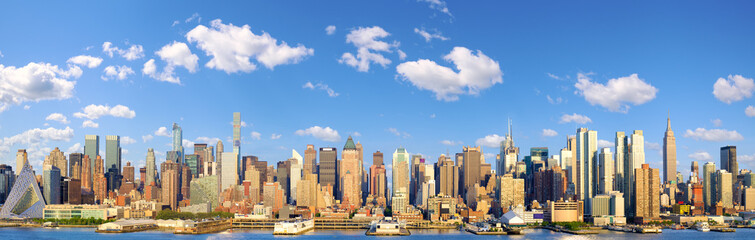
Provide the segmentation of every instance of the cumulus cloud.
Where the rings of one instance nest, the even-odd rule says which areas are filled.
[[[320,83],[314,84],[310,83],[312,82],[306,82],[302,87],[306,89],[317,89],[321,90],[326,91],[329,97],[335,97],[339,96],[339,93],[335,92],[333,89],[328,87],[328,85]]]
[[[430,33],[423,29],[414,28],[414,32],[418,34],[423,37],[426,41],[426,42],[430,42],[433,39],[438,39],[444,41],[450,39],[444,36],[438,31],[436,29],[434,33]]]
[[[563,99],[560,97],[555,98],[555,99],[553,98],[549,95],[546,96],[546,97],[549,103],[552,104],[559,104],[563,102]]]
[[[84,120],[86,121],[82,122],[82,128],[98,128],[99,126],[99,124],[91,120]]]
[[[252,131],[251,134],[252,139],[255,140],[260,140],[261,138],[261,133],[254,131]]]
[[[193,148],[193,147],[195,143],[195,142],[185,139],[182,139],[182,145],[185,149],[188,148]]]
[[[145,143],[153,139],[154,137],[153,135],[149,134],[147,135],[142,136],[143,143],[144,141]]]
[[[398,129],[394,128],[388,128],[387,131],[393,134],[393,135],[405,138],[411,137],[411,135],[406,132],[399,131]]]
[[[155,134],[153,135],[167,137],[171,137],[171,132],[165,127],[161,127],[153,133]]]
[[[193,14],[183,22],[188,23],[193,21],[196,20],[198,24],[201,20],[201,18],[199,14],[197,13],[195,13]]]
[[[277,134],[273,133],[271,136],[272,141],[273,140],[280,139],[282,135],[281,134]]]
[[[447,6],[445,1],[441,0],[418,0],[418,2],[424,2],[429,3],[429,7],[432,9],[436,10],[449,16],[452,17],[452,15],[449,10]]]
[[[712,159],[711,155],[707,152],[703,151],[698,151],[688,155],[688,157],[698,161],[707,161],[712,160]]]
[[[343,53],[338,62],[349,66],[354,67],[360,72],[365,72],[369,71],[370,64],[375,63],[385,67],[392,62],[381,53],[385,52],[389,53],[399,46],[398,42],[389,43],[384,41],[378,40],[390,36],[390,34],[382,28],[378,26],[371,27],[360,27],[351,31],[346,37],[346,42],[354,45],[357,49],[356,55],[349,52]]]
[[[106,81],[110,79],[115,79],[122,80],[126,79],[128,75],[132,75],[136,73],[129,67],[124,65],[120,66],[114,66],[110,65],[112,66],[108,66],[103,70],[104,74],[104,75],[101,76],[101,79]]]
[[[143,67],[142,73],[149,76],[155,80],[178,84],[181,84],[180,78],[176,76],[174,72],[176,67],[179,66],[186,68],[190,73],[194,73],[197,69],[198,63],[198,56],[192,53],[186,44],[182,42],[175,42],[163,46],[159,51],[155,52],[166,64],[161,72],[158,72],[154,59],[151,59],[146,62]]]
[[[502,77],[503,73],[500,68],[499,63],[488,57],[478,50],[475,55],[470,49],[462,47],[456,47],[447,55],[443,59],[454,64],[458,72],[456,72],[451,68],[439,65],[433,61],[425,59],[421,59],[417,61],[410,61],[399,64],[396,68],[397,72],[405,81],[409,81],[416,87],[423,90],[429,90],[433,92],[437,100],[450,101],[455,101],[459,99],[459,95],[463,94],[476,95],[481,91],[503,82]]]
[[[542,132],[542,136],[545,137],[553,137],[558,135],[558,134],[555,130],[551,129],[543,129]]]
[[[81,143],[76,143],[67,149],[67,153],[83,153],[84,149]]]
[[[215,137],[206,137],[202,136],[204,137],[197,137],[195,140],[195,142],[202,143],[216,143],[221,140],[220,139]]]
[[[46,121],[56,121],[64,124],[68,124],[69,122],[67,119],[67,117],[60,113],[52,113],[45,118]]]
[[[336,30],[336,26],[332,25],[330,25],[325,28],[325,30],[327,35],[332,35],[334,34]]]
[[[291,64],[298,63],[306,57],[314,54],[314,50],[299,44],[295,47],[291,47],[285,41],[278,44],[278,40],[266,33],[259,35],[253,34],[249,25],[245,25],[241,27],[235,26],[231,24],[223,24],[220,19],[212,20],[210,28],[203,25],[199,25],[186,34],[187,40],[191,43],[196,43],[198,48],[202,49],[207,55],[213,58],[205,64],[206,67],[219,70],[223,70],[227,73],[246,72],[250,72],[256,69],[256,64],[251,62],[250,58],[272,70],[276,65]]]
[[[563,124],[564,123],[569,123],[573,122],[575,123],[582,124],[591,123],[592,121],[589,117],[575,113],[574,113],[570,115],[569,114],[565,114],[561,116],[559,123]]]
[[[598,148],[613,147],[614,145],[614,143],[610,141],[601,139],[599,139],[598,142]]]
[[[329,127],[323,128],[319,126],[314,126],[309,128],[295,131],[295,134],[301,136],[305,136],[309,135],[321,140],[331,142],[335,142],[340,141],[341,138],[337,131]]]
[[[104,42],[102,46],[103,52],[110,57],[112,57],[116,54],[124,58],[129,61],[135,60],[144,57],[143,45],[132,45],[127,49],[122,49],[113,46],[112,42]]]
[[[740,75],[729,75],[726,79],[720,78],[715,82],[714,87],[713,93],[716,98],[721,101],[728,104],[745,99],[751,97],[753,92],[755,89],[755,81],[751,78],[746,78]]]
[[[488,135],[482,138],[477,139],[475,143],[477,145],[482,145],[482,146],[494,148],[495,147],[500,147],[500,143],[506,138],[504,136],[500,136],[496,134],[491,134],[493,135]]]
[[[744,139],[742,135],[735,130],[717,129],[712,129],[698,128],[693,131],[689,129],[684,133],[684,137],[689,137],[698,140],[718,142],[723,141],[739,141]]]
[[[73,97],[73,92],[76,81],[70,81],[71,78],[77,78],[81,76],[82,71],[77,65],[69,66],[69,70],[64,70],[55,65],[47,63],[34,63],[32,62],[23,67],[7,66],[0,64],[0,112],[4,111],[11,105],[17,105],[26,102],[32,101],[37,102],[43,100],[61,100]]]
[[[629,76],[611,79],[605,84],[592,81],[588,74],[579,73],[578,76],[578,82],[574,85],[577,89],[576,93],[583,96],[591,105],[599,105],[613,112],[618,112],[627,113],[630,107],[629,104],[640,105],[648,102],[655,98],[658,89],[639,78],[636,73]]]
[[[745,109],[745,112],[746,116],[751,117],[755,117],[755,107],[751,105],[749,106]]]
[[[715,127],[720,127],[722,124],[722,120],[720,119],[713,119],[715,120],[711,120],[711,121]]]
[[[110,106],[106,105],[99,105],[91,104],[83,108],[83,112],[77,112],[72,115],[78,118],[97,119],[103,116],[108,116],[126,118],[130,119],[135,117],[135,111],[134,111],[123,105],[117,105],[111,108]]]
[[[25,148],[29,153],[29,157],[30,163],[34,159],[43,158],[47,151],[48,154],[51,149],[42,146],[51,141],[70,141],[74,135],[74,130],[68,126],[64,129],[58,129],[51,127],[44,129],[36,128],[25,131],[22,133],[9,137],[3,137],[0,141],[0,155],[4,155],[10,152],[10,149],[15,147],[20,148]],[[41,159],[40,161],[36,164],[41,164]]]
[[[125,136],[120,139],[121,140],[121,144],[127,145],[131,144],[136,143],[136,140],[128,136]]]
[[[448,146],[455,146],[461,144],[463,144],[459,141],[448,140],[444,140],[440,142],[442,144]]]
[[[94,57],[87,55],[80,55],[78,56],[72,57],[67,60],[67,62],[73,64],[90,68],[95,68],[99,66],[102,62],[103,60],[102,58]]]

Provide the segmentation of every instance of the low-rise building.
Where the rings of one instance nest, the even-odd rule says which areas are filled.
[[[43,211],[43,219],[59,219],[82,218],[92,218],[106,220],[111,217],[115,217],[117,213],[103,205],[68,205],[57,204],[53,205],[46,205]]]

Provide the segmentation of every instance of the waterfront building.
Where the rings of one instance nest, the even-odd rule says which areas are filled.
[[[614,179],[614,165],[612,153],[610,148],[602,148],[599,154],[599,183],[598,194],[607,194],[613,191]]]
[[[635,199],[634,201],[635,205],[631,216],[635,217],[635,222],[645,223],[650,220],[655,220],[660,219],[660,178],[658,169],[650,168],[648,164],[642,164],[641,168],[635,169],[635,178],[634,191]]]
[[[644,142],[643,130],[635,130],[631,136],[631,145],[629,145],[628,156],[624,163],[624,172],[625,170],[624,183],[625,189],[624,193],[626,213],[629,218],[634,217],[634,211],[636,208],[635,204],[636,197],[634,192],[636,183],[634,174],[636,173],[636,169],[640,168],[645,163]]]
[[[546,209],[543,213],[543,221],[554,223],[563,222],[583,222],[584,207],[582,201],[560,201],[553,201]]]
[[[122,168],[121,161],[121,154],[122,150],[120,146],[120,136],[114,135],[107,135],[106,138],[106,148],[105,165],[105,169],[109,169],[115,167],[118,173],[122,172],[121,166]]]
[[[5,202],[0,209],[0,218],[43,218],[43,210],[46,204],[38,185],[31,167],[27,162],[21,169]]]
[[[665,132],[663,143],[664,143],[663,150],[663,167],[664,183],[676,184],[675,178],[677,171],[676,145],[674,133],[670,125],[670,116],[667,120],[667,128]]]
[[[75,218],[86,219],[91,218],[103,220],[106,220],[110,218],[109,209],[104,205],[87,205],[52,204],[46,205],[43,209],[43,219],[68,219]]]
[[[44,188],[43,195],[45,200],[47,204],[61,204],[61,195],[60,197],[61,189],[60,183],[61,181],[61,170],[53,165],[45,164],[43,167],[43,184]]]
[[[203,204],[210,203],[212,209],[218,208],[219,204],[220,183],[218,175],[212,175],[199,178],[195,178],[191,180],[190,186],[190,190],[191,194],[189,198],[192,205],[199,204]]]
[[[452,218],[456,213],[457,201],[455,197],[445,196],[434,196],[427,199],[427,212],[426,216],[428,220],[435,222],[440,221],[446,221]]]
[[[707,162],[703,167],[703,200],[705,207],[706,211],[710,211],[711,207],[715,206],[715,203],[714,203],[716,191],[714,190],[715,186],[714,183],[716,167],[713,162]]]

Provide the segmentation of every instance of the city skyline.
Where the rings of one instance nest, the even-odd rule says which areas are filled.
[[[719,163],[719,147],[738,145],[739,169],[755,168],[755,152],[746,146],[753,146],[755,108],[748,115],[747,108],[753,106],[754,48],[755,32],[746,25],[750,17],[740,4],[713,8],[662,3],[653,10],[640,7],[600,3],[584,9],[557,4],[542,7],[543,17],[522,23],[527,16],[512,9],[534,9],[533,5],[496,3],[504,15],[477,3],[436,5],[411,1],[399,4],[414,15],[399,15],[389,21],[390,8],[379,3],[344,3],[333,7],[342,13],[334,17],[321,12],[286,11],[269,3],[244,3],[248,8],[233,11],[202,3],[177,7],[158,4],[134,24],[135,5],[109,15],[86,10],[104,6],[86,6],[47,4],[39,12],[47,17],[24,16],[24,3],[13,3],[1,10],[0,53],[0,162],[15,167],[16,149],[27,149],[31,167],[41,175],[43,159],[56,147],[67,154],[84,151],[85,135],[100,135],[100,155],[106,162],[105,136],[120,135],[121,165],[144,166],[148,148],[154,148],[158,167],[166,159],[165,153],[171,150],[171,124],[177,122],[183,130],[183,148],[187,154],[196,142],[214,145],[221,139],[229,151],[233,150],[231,112],[241,112],[241,156],[254,155],[269,163],[288,160],[292,148],[303,153],[307,146],[340,148],[349,136],[362,143],[367,156],[378,150],[389,155],[400,146],[411,154],[421,154],[432,164],[441,154],[461,152],[462,146],[481,146],[488,164],[495,166],[499,145],[508,131],[507,118],[513,119],[513,138],[523,154],[533,147],[547,147],[554,156],[579,126],[597,131],[598,148],[613,147],[614,132],[644,131],[646,163],[662,171],[662,149],[668,111],[676,134],[677,170],[688,176],[691,161]],[[289,53],[267,57],[256,53],[234,53],[251,58],[250,62],[227,62],[228,53],[215,49],[208,32],[243,31],[248,24],[252,39],[266,35],[278,41],[265,47]],[[50,90],[34,89],[17,83],[40,84],[38,76],[19,75],[22,70],[46,69],[58,80]],[[435,66],[432,62],[453,72],[435,76],[450,82],[432,81],[412,70]],[[360,48],[379,54],[387,61],[350,62],[349,54],[358,61]],[[487,69],[468,69],[473,76],[463,76],[463,60],[486,65]],[[626,7],[615,16],[595,9]],[[325,10],[321,6],[303,1],[301,9]],[[680,8],[670,17],[657,9]],[[507,24],[481,25],[478,18]],[[643,30],[626,23],[637,19]],[[357,15],[354,9],[374,9]],[[651,36],[661,40],[649,42],[642,40]],[[696,19],[697,15],[720,17]],[[155,14],[171,8],[170,14]],[[361,39],[362,34],[379,37]],[[369,156],[363,167],[369,170]],[[242,44],[250,39],[234,39]]]

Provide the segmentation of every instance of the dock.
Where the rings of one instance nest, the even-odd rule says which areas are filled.
[[[711,228],[710,231],[721,232],[736,232],[736,229],[732,228],[725,228],[721,227],[723,228]]]
[[[274,228],[273,235],[299,235],[305,233],[314,229],[314,219],[310,219],[304,220],[300,219],[289,221],[283,221],[276,223]]]
[[[95,232],[100,233],[124,233],[144,231],[148,230],[157,229],[158,227],[155,220],[119,220],[114,222],[106,223],[100,225],[96,228]]]
[[[209,220],[205,220],[196,222],[191,220],[181,221],[178,223],[173,233],[176,234],[199,234],[214,233],[224,231],[230,229],[232,226],[232,219],[213,219]]]
[[[390,217],[386,217],[385,219],[372,221],[370,224],[370,228],[365,232],[365,235],[370,236],[407,236],[411,235],[410,231],[406,228],[406,221],[398,221],[394,220]]]

